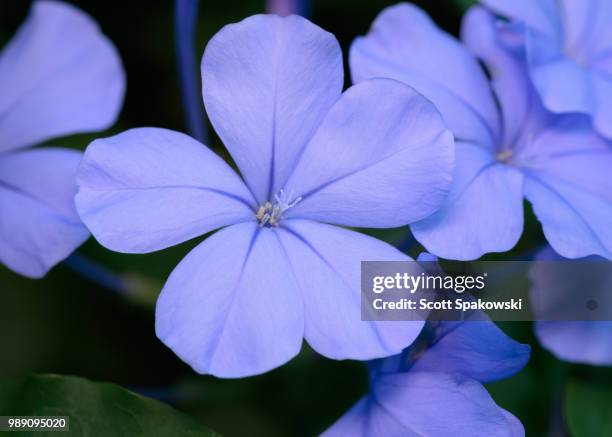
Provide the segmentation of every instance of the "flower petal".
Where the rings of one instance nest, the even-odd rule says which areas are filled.
[[[381,408],[371,396],[365,396],[359,401],[337,421],[328,429],[322,435],[322,437],[362,437],[385,436],[395,437],[406,436],[413,436],[414,434],[401,423],[385,410]]]
[[[374,381],[373,396],[376,402],[371,410],[369,419],[383,411],[405,427],[404,435],[427,436],[460,435],[474,435],[474,430],[478,430],[478,435],[514,437],[514,431],[510,426],[504,410],[497,406],[487,391],[480,383],[462,376],[431,372],[409,372],[382,376]],[[375,431],[369,435],[387,435]],[[439,413],[445,411],[444,415]]]
[[[513,247],[520,237],[523,227],[523,177],[516,169],[496,162],[491,154],[482,148],[468,143],[457,143],[454,180],[451,192],[442,208],[426,219],[411,225],[414,236],[430,252],[443,258],[463,260],[476,259],[488,252],[505,251]]]
[[[207,373],[222,377],[242,377],[263,373],[288,361],[298,353],[301,347],[304,327],[302,301],[286,256],[273,229],[258,228],[254,221],[228,227],[211,236],[189,253],[172,272],[158,300],[156,311],[156,335],[181,358],[200,373]]]
[[[35,144],[57,136],[104,129],[111,125],[118,115],[123,99],[125,84],[124,72],[117,51],[109,40],[101,33],[97,24],[88,16],[76,8],[65,3],[52,1],[36,1],[30,15],[0,55],[0,152]]]
[[[476,428],[479,435],[496,436],[512,436],[504,411],[497,406],[487,391],[480,383],[462,376],[431,372],[409,372],[382,376],[374,383],[374,394],[381,406],[416,435],[472,435]],[[445,410],[445,414],[438,413]]]
[[[482,313],[475,313],[475,317],[462,322],[441,322],[437,328],[433,344],[422,354],[409,371],[420,371],[450,373],[457,373],[480,382],[486,383],[506,378],[516,373],[526,365],[530,356],[530,346],[514,341],[502,331]]]
[[[576,274],[576,268],[566,268],[567,259],[563,258],[548,246],[537,252],[535,262],[528,275],[531,281],[530,299],[537,304],[532,306],[536,319],[540,317],[540,311],[550,308],[561,308],[569,306],[575,309],[576,301],[576,290],[586,290],[602,306],[606,306],[612,279],[608,264],[597,257],[584,258],[580,260],[581,266],[588,266],[588,270],[581,274]],[[594,365],[612,365],[612,321],[536,321],[534,328],[535,334],[542,346],[561,360]]]
[[[412,4],[402,3],[385,9],[374,22],[367,37],[357,38],[351,46],[350,63],[353,82],[357,83],[369,78],[386,77],[401,81],[413,87],[433,102],[442,114],[448,127],[458,139],[477,143],[486,146],[493,146],[499,135],[499,115],[486,76],[475,59],[458,41],[438,28],[424,12]]]
[[[529,26],[545,35],[550,36],[559,35],[561,23],[558,18],[556,0],[514,0],[510,1],[504,0],[480,0],[480,3],[490,8],[497,13],[512,19],[524,22]]]
[[[612,259],[612,229],[609,225],[612,214],[612,180],[609,174],[612,163],[612,150],[609,144],[593,132],[586,118],[579,116],[567,116],[561,118],[535,139],[532,145],[525,150],[521,159],[528,167],[525,168],[525,195],[532,204],[536,215],[542,223],[545,236],[556,252],[567,258],[576,258],[594,254]]]
[[[566,0],[560,0],[558,3],[559,14],[563,20],[565,39],[566,44],[574,53],[578,52],[586,56],[591,55],[597,55],[610,49],[612,44],[612,32],[610,28],[610,19],[612,19],[612,4],[606,0],[588,0],[584,1]]]
[[[75,181],[76,168],[81,159],[81,153],[73,150],[54,148],[41,148],[32,150],[9,153],[0,155],[0,235],[0,261],[16,272],[35,279],[44,276],[50,268],[64,259],[88,238],[89,233],[80,221],[74,207]]]
[[[587,321],[559,322],[555,321],[537,321],[534,326],[535,334],[542,346],[551,352],[559,359],[564,361],[594,365],[612,365],[612,322],[608,321],[591,322]]]
[[[327,357],[335,359],[371,359],[397,354],[417,337],[424,323],[420,321],[410,322],[392,321],[374,322],[361,320],[361,262],[370,260],[385,261],[409,261],[408,257],[389,245],[373,238],[349,230],[305,220],[285,220],[279,229],[278,234],[301,290],[305,309],[305,338],[316,351]]]
[[[262,204],[282,188],[302,150],[329,109],[340,96],[343,83],[342,57],[339,45],[334,36],[299,16],[282,17],[269,15],[257,15],[225,27],[212,38],[207,47],[202,60],[203,95],[208,114],[215,129],[232,155],[257,200]]]
[[[488,11],[480,7],[471,7],[463,18],[461,32],[463,41],[467,48],[479,58],[484,61],[502,113],[502,135],[500,148],[508,148],[517,141],[522,134],[539,121],[534,119],[544,117],[543,110],[534,89],[530,83],[524,49],[510,46],[504,38],[506,33],[513,33],[509,25],[498,20]]]
[[[89,145],[77,175],[78,193],[76,197],[76,205],[81,217],[98,241],[106,247],[119,252],[144,253],[165,248],[179,243],[226,225],[253,219],[256,204],[245,185],[227,164],[207,148],[187,135],[165,129],[151,128],[131,129],[110,138],[96,140]]]
[[[371,227],[390,227],[401,226],[424,218],[439,208],[450,189],[454,146],[451,133],[446,130],[439,114],[432,104],[409,87],[397,81],[385,79],[375,79],[352,86],[330,111],[312,140],[306,148],[284,190],[299,194],[303,199],[286,213],[286,217],[298,217],[350,226]]]

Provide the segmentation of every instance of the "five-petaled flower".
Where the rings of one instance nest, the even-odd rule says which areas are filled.
[[[487,252],[508,250],[516,244],[523,230],[523,197],[531,202],[548,241],[557,252],[570,259],[595,254],[612,259],[612,179],[609,174],[612,167],[612,145],[592,130],[589,118],[582,114],[555,115],[544,108],[531,84],[527,70],[522,37],[514,24],[500,21],[481,7],[474,7],[467,12],[462,27],[463,44],[437,28],[426,14],[412,4],[401,4],[384,10],[374,23],[371,32],[353,43],[350,56],[351,72],[355,83],[373,77],[388,77],[403,81],[425,95],[437,106],[456,139],[456,159],[452,190],[444,206],[438,212],[411,226],[415,236],[430,252],[442,257],[463,260],[477,258]],[[485,62],[491,77],[490,85],[476,58]]]
[[[529,70],[532,81],[544,104],[548,109],[556,113],[580,112],[588,115],[591,119],[593,126],[604,136],[612,140],[612,5],[609,0],[533,0],[525,1],[503,0],[481,0],[482,4],[488,6],[494,11],[520,24],[523,28]]]
[[[289,360],[299,351],[304,337],[315,350],[330,358],[368,359],[396,354],[413,341],[421,330],[423,322],[364,322],[360,320],[360,261],[365,260],[404,260],[409,258],[386,243],[334,225],[362,227],[397,227],[425,218],[441,205],[450,187],[453,157],[453,140],[434,105],[406,85],[387,79],[369,80],[342,93],[343,77],[341,52],[335,37],[302,18],[257,15],[223,28],[208,44],[202,62],[203,97],[210,120],[241,171],[244,181],[219,157],[189,136],[168,130],[149,128],[133,129],[113,137],[94,141],[88,148],[78,172],[77,210],[95,237],[107,248],[122,252],[141,253],[162,249],[222,227],[187,255],[172,272],[156,305],[156,331],[161,340],[198,372],[234,378],[264,372]]]
[[[417,436],[480,435],[506,437],[520,437],[526,434],[520,421],[510,413],[497,405],[482,384],[507,378],[520,370],[528,363],[531,347],[516,342],[507,336],[481,312],[473,312],[464,322],[428,322],[419,337],[414,344],[398,355],[369,363],[369,379],[370,391],[322,435],[327,437],[338,436]]]
[[[81,11],[67,4],[53,1],[37,1],[33,5],[30,15],[0,55],[0,262],[20,274],[35,278],[40,277],[87,239],[89,233],[80,221],[74,206],[76,170],[82,156],[80,152],[68,149],[44,147],[26,150],[22,149],[58,136],[105,129],[113,123],[119,112],[123,98],[125,81],[120,59],[114,47],[101,33],[96,23]]]

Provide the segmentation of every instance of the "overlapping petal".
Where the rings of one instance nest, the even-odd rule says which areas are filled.
[[[159,338],[181,358],[199,372],[224,377],[242,377],[265,372],[286,362],[298,353],[301,347],[304,328],[304,314],[301,295],[288,259],[275,231],[268,228],[258,228],[254,221],[228,227],[210,237],[194,249],[172,272],[158,300],[156,311],[156,332]]]
[[[438,112],[432,104],[412,89],[397,81],[385,79],[373,79],[354,86],[347,91],[330,111],[312,140],[305,149],[293,173],[286,184],[285,191],[294,192],[303,199],[287,213],[286,217],[297,217],[350,226],[371,227],[392,227],[405,225],[427,216],[439,208],[450,188],[454,149],[452,135],[446,129]]]
[[[567,258],[577,258],[593,254],[612,259],[612,229],[609,224],[612,213],[612,180],[609,176],[609,172],[612,167],[612,149],[609,144],[591,130],[588,121],[582,116],[567,116],[561,118],[538,136],[530,146],[526,148],[520,158],[525,166],[525,195],[533,205],[535,214],[542,223],[547,240],[558,253]]]
[[[503,23],[488,11],[480,7],[472,7],[467,11],[462,23],[461,34],[464,44],[476,57],[484,62],[488,70],[492,86],[495,92],[501,112],[501,123],[502,135],[496,148],[500,150],[512,148],[526,132],[535,130],[548,119],[546,111],[542,108],[537,95],[531,84],[527,68],[525,51],[523,45],[511,45],[517,31],[508,24]]]
[[[524,431],[516,419],[506,411],[497,406],[484,387],[477,382],[458,375],[451,375],[433,372],[411,372],[382,376],[373,382],[373,393],[361,401],[326,432],[324,436],[418,436],[471,435],[477,430],[478,435],[516,437],[524,435]]]
[[[483,314],[475,313],[479,315],[463,322],[441,322],[441,326],[437,328],[438,332],[431,345],[409,370],[414,371],[426,371],[447,373],[452,374],[457,373],[483,383],[490,382],[506,378],[516,373],[526,365],[530,356],[530,346],[519,343],[510,338]]]
[[[36,1],[33,6],[31,14],[0,55],[0,152],[35,144],[57,136],[104,129],[114,122],[119,112],[123,98],[125,86],[124,74],[117,51],[100,31],[97,24],[89,17],[77,9],[65,3],[52,1]]]
[[[296,16],[285,17],[257,15],[225,27],[212,38],[207,47],[202,60],[203,97],[208,114],[215,129],[232,155],[248,185],[260,203],[270,199],[283,186],[302,150],[329,109],[340,96],[343,83],[342,57],[339,45],[334,36],[324,31],[304,18]]]
[[[609,292],[612,285],[612,275],[607,262],[602,262],[601,258],[592,257],[579,260],[581,266],[588,264],[588,269],[581,268],[582,274],[575,268],[566,268],[567,259],[563,258],[547,245],[536,254],[536,261],[529,273],[532,284],[530,299],[537,305],[532,305],[536,319],[542,317],[541,312],[548,313],[550,308],[564,314],[563,308],[569,305],[570,311],[576,312],[576,305],[583,303],[576,297],[576,290],[584,291],[602,307],[609,305]],[[541,345],[560,359],[565,361],[595,365],[612,365],[612,321],[584,321],[535,321],[534,332]]]
[[[553,353],[559,359],[570,362],[598,365],[612,365],[612,321],[601,321],[597,322],[591,321],[538,321],[534,325],[535,334],[542,346]]]
[[[451,36],[438,29],[428,16],[414,5],[403,3],[385,9],[375,20],[367,37],[357,38],[351,47],[350,58],[351,74],[355,83],[371,78],[380,77],[392,78],[403,82],[413,87],[433,102],[441,112],[447,125],[459,140],[474,142],[491,148],[499,136],[499,115],[486,76],[476,61],[466,49]]]
[[[522,233],[523,225],[523,176],[517,169],[498,163],[488,150],[468,143],[457,143],[453,186],[446,202],[440,209],[429,217],[411,225],[415,238],[431,252],[443,258],[464,260],[475,259],[488,252],[508,250],[514,246]]]
[[[370,260],[383,261],[406,261],[411,259],[388,244],[362,234],[336,227],[306,220],[287,220],[277,232],[303,296],[305,316],[305,338],[316,351],[330,358],[339,359],[371,359],[397,354],[417,337],[424,323],[416,317],[414,322],[398,321],[376,322],[361,320],[361,262]]]
[[[557,5],[556,0],[480,0],[480,2],[499,14],[525,23],[529,26],[547,37],[555,37],[560,35],[560,30],[561,23],[557,14]]]
[[[82,219],[95,236],[104,246],[120,252],[143,253],[168,247],[226,225],[254,219],[254,211],[258,208],[249,191],[235,172],[220,158],[206,147],[187,135],[164,129],[140,127],[109,138],[96,140],[89,145],[77,175],[79,189],[76,199],[77,208]]]
[[[505,17],[524,23],[530,72],[534,84],[545,106],[550,110],[557,113],[567,113],[580,112],[591,116],[593,124],[600,133],[608,138],[612,138],[612,128],[609,122],[612,116],[612,105],[610,101],[612,94],[612,69],[609,61],[612,48],[612,34],[609,23],[612,18],[612,4],[604,0],[587,0],[583,1],[563,0],[556,2],[548,0],[506,2],[502,0],[484,0],[483,3]]]
[[[58,148],[40,148],[34,150],[22,151],[3,154],[0,160],[0,236],[0,261],[13,270],[23,275],[34,278],[42,277],[52,266],[62,260],[87,239],[89,233],[81,223],[74,207],[75,181],[76,170],[82,156],[80,152]]]

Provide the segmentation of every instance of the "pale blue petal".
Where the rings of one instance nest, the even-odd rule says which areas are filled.
[[[454,149],[452,135],[446,129],[438,112],[432,104],[412,89],[397,81],[385,79],[374,79],[356,85],[348,90],[330,111],[312,140],[306,148],[284,190],[303,198],[295,207],[287,211],[286,217],[297,217],[350,226],[367,227],[397,227],[422,219],[438,209],[446,197],[450,188]]]
[[[535,334],[541,345],[552,353],[559,359],[564,361],[594,365],[612,365],[612,322],[608,321],[591,322],[585,321],[561,322],[562,321],[548,322],[539,321],[534,324]]]
[[[270,199],[284,184],[302,150],[329,109],[340,96],[343,83],[342,57],[339,45],[335,37],[303,18],[295,15],[284,18],[270,15],[257,15],[225,27],[210,40],[202,60],[202,74],[204,102],[211,122],[236,162],[249,186],[260,203]]]
[[[476,317],[463,322],[441,322],[437,329],[433,343],[415,362],[409,371],[420,371],[450,373],[458,373],[472,379],[485,383],[503,379],[513,375],[522,369],[528,362],[530,355],[530,346],[519,343],[510,338],[483,314],[476,313]]]
[[[258,228],[255,221],[228,227],[211,236],[188,254],[172,272],[157,302],[156,315],[156,335],[181,358],[198,372],[223,377],[243,377],[263,373],[283,364],[296,355],[301,348],[304,326],[302,300],[288,260],[274,230],[267,228]]]
[[[604,301],[597,299],[600,305],[606,305],[605,299],[609,294],[612,278],[608,263],[599,263],[601,258],[593,257],[580,260],[581,265],[587,261],[592,261],[588,270],[588,279],[577,273],[575,268],[566,268],[566,260],[548,246],[536,253],[536,262],[529,273],[532,285],[531,292],[531,301],[537,304],[532,306],[537,320],[539,311],[548,307],[559,308],[569,305],[573,307],[577,304],[575,294],[577,290],[586,289],[591,296],[601,295]],[[612,365],[612,321],[536,321],[534,328],[535,334],[542,346],[558,358],[565,361],[595,365]]]
[[[337,227],[304,220],[285,220],[278,233],[302,293],[305,315],[305,338],[314,350],[329,358],[338,359],[370,359],[394,355],[412,343],[422,329],[423,321],[406,322],[396,321],[370,322],[361,320],[361,261],[410,261],[408,257],[386,243],[364,235]]]
[[[522,232],[523,226],[523,177],[519,171],[511,167],[498,163],[487,150],[467,143],[457,143],[454,180],[450,195],[441,209],[426,219],[411,225],[415,238],[430,252],[442,258],[464,260],[476,259],[488,252],[500,252],[509,250],[516,244]]]
[[[612,17],[612,3],[607,0],[558,0],[558,6],[559,13],[563,21],[565,38],[565,42],[569,53],[593,60],[602,54],[612,49],[612,29],[609,24]]]
[[[422,10],[412,4],[401,3],[384,10],[375,20],[370,31],[366,37],[357,38],[351,46],[350,63],[353,82],[357,83],[369,78],[384,77],[399,80],[413,87],[433,102],[441,112],[449,128],[458,139],[492,147],[499,137],[499,115],[486,77],[475,58],[453,37],[440,30]]]
[[[359,401],[326,431],[321,436],[326,437],[405,437],[418,436],[378,404],[372,396],[366,396]]]
[[[239,177],[225,162],[206,147],[189,136],[165,129],[151,128],[131,129],[110,138],[96,140],[89,145],[77,175],[78,193],[76,197],[76,205],[82,219],[99,242],[106,247],[119,252],[144,253],[169,247],[223,226],[239,222],[253,220],[257,206],[249,191]]]
[[[374,380],[373,395],[379,407],[371,413],[376,414],[382,409],[393,417],[406,428],[406,435],[421,436],[474,435],[474,430],[478,430],[478,434],[494,437],[514,437],[514,428],[511,427],[504,410],[497,406],[487,391],[480,383],[462,376],[431,372],[410,372],[382,376]],[[372,435],[386,435],[375,431]]]
[[[495,92],[502,114],[502,137],[497,145],[497,149],[506,149],[511,147],[520,137],[527,130],[537,122],[536,117],[543,117],[541,106],[531,84],[527,69],[524,49],[510,46],[505,38],[505,33],[512,32],[507,25],[498,20],[488,11],[480,7],[471,7],[463,18],[461,33],[463,42],[469,50],[485,63],[490,76],[491,84]]]
[[[114,46],[100,31],[98,26],[90,17],[69,4],[55,1],[36,1],[33,5],[30,15],[0,55],[0,152],[35,144],[57,136],[105,129],[113,123],[118,115],[123,99],[125,84],[124,73],[119,56]]]
[[[550,38],[559,36],[561,23],[557,14],[557,5],[556,0],[480,0],[480,3],[492,9],[494,12],[512,19],[524,22],[535,30]]]
[[[0,154],[0,261],[13,270],[23,275],[34,278],[42,277],[53,266],[64,259],[88,238],[89,233],[80,221],[74,206],[74,195],[76,191],[75,174],[82,155],[78,151],[56,148],[41,148],[32,150]]]
[[[612,167],[612,149],[609,144],[591,130],[587,120],[580,116],[568,116],[559,119],[556,123],[551,125],[535,139],[518,158],[525,167],[525,195],[533,205],[535,214],[542,223],[544,233],[551,246],[560,254],[568,258],[576,258],[594,254],[612,259],[612,228],[609,221],[612,216],[612,179],[609,172]]]

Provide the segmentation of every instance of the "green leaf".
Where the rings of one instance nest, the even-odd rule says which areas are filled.
[[[611,389],[609,386],[596,385],[578,381],[573,381],[569,383],[566,395],[566,416],[569,428],[573,437],[587,437],[612,436],[612,396],[610,395]]]
[[[82,378],[56,375],[34,375],[20,378],[0,378],[0,415],[33,416],[69,416],[70,436],[123,436],[127,437],[184,436],[190,437],[201,436],[219,436],[188,416],[160,402],[138,395],[113,384],[92,382]],[[57,436],[57,432],[38,432],[37,436]]]

